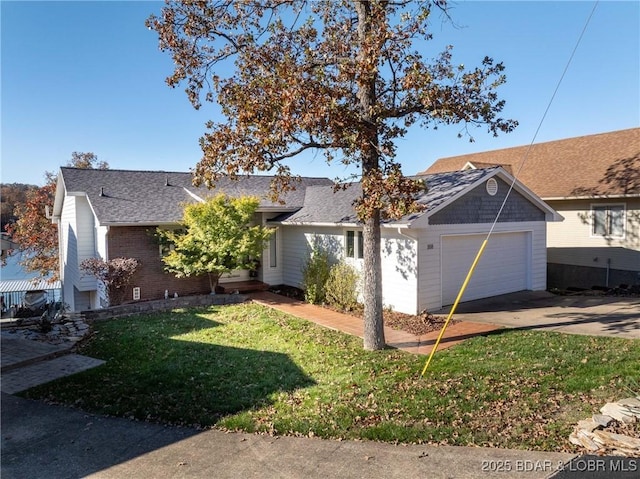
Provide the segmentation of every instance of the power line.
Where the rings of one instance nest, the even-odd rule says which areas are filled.
[[[460,289],[455,301],[426,362],[421,374],[424,375],[434,355],[448,325],[463,295],[477,265],[483,253],[516,182],[534,144],[541,127],[544,122],[556,95],[572,61],[598,5],[599,0],[596,0],[562,73],[530,143],[524,155],[521,163],[514,175],[511,184],[499,209],[492,225],[475,258]]]

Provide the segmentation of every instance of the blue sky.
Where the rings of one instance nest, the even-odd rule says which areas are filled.
[[[1,1],[1,159],[0,182],[44,184],[44,171],[54,171],[69,160],[73,151],[93,151],[112,168],[187,171],[201,158],[198,140],[208,119],[219,120],[215,106],[206,105],[198,112],[191,107],[182,89],[169,89],[163,81],[173,68],[169,55],[158,50],[156,33],[145,28],[144,20],[163,5],[158,2],[57,2]],[[434,40],[426,45],[425,56],[436,56],[445,44],[454,45],[454,62],[475,67],[486,54],[505,64],[508,81],[498,92],[508,102],[503,115],[520,121],[515,132],[494,138],[483,129],[473,130],[475,144],[456,137],[460,126],[426,130],[416,127],[398,143],[398,157],[406,175],[419,172],[441,157],[529,144],[595,2],[508,2],[460,1],[453,4],[452,15],[459,28],[434,20]],[[600,1],[537,138],[539,142],[640,126],[640,1],[617,2]],[[335,177],[345,174],[341,165],[327,166],[320,154],[291,163],[295,174]]]

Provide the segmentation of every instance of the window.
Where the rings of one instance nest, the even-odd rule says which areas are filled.
[[[624,237],[624,224],[625,210],[624,205],[594,205],[592,208],[592,236]]]
[[[168,243],[166,244],[160,244],[159,249],[160,247],[160,256],[161,258],[166,256],[172,251],[175,249],[175,245],[172,243]]]
[[[277,267],[277,230],[272,233],[269,242],[269,265],[272,269]]]
[[[160,257],[162,258],[166,256],[175,249],[174,243],[169,241],[165,239],[160,242],[159,249]],[[187,232],[182,228],[172,228],[176,234],[183,234]]]
[[[364,255],[363,252],[364,249],[363,234],[362,230],[357,232],[349,229],[346,233],[346,256],[351,258],[355,258],[362,259]]]

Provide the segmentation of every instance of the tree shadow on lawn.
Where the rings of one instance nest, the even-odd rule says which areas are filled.
[[[187,311],[172,311],[160,319],[144,316],[117,320],[107,329],[102,329],[93,343],[83,353],[107,360],[106,365],[28,391],[25,396],[35,398],[46,397],[96,412],[125,417],[191,426],[211,426],[224,416],[271,404],[272,393],[292,391],[314,385],[315,381],[305,374],[288,355],[277,352],[217,344],[223,337],[211,330],[226,326],[199,313]]]

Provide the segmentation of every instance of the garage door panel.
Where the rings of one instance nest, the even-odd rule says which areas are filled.
[[[463,296],[462,301],[477,299],[528,289],[531,257],[529,253],[530,245],[528,232],[493,234],[490,239]],[[453,303],[473,261],[486,235],[456,235],[442,237],[442,256],[441,265],[442,302],[444,306]]]

